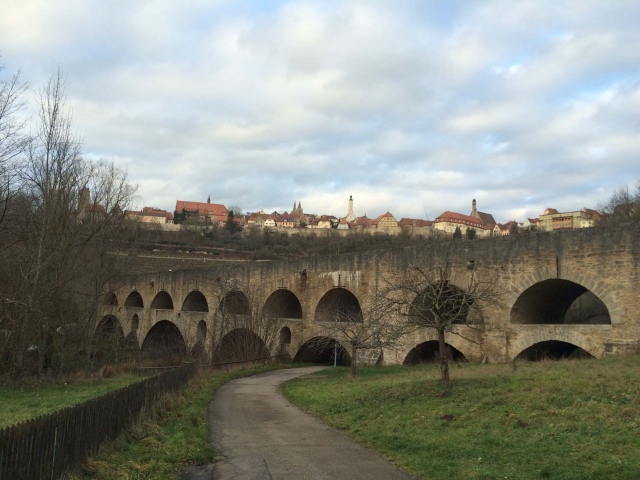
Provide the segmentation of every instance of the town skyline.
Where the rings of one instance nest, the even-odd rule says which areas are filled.
[[[430,218],[445,210],[465,211],[470,198],[499,218],[528,218],[551,207],[561,210],[596,207],[617,187],[640,179],[637,157],[640,144],[640,50],[640,10],[632,3],[570,2],[463,2],[452,4],[377,1],[328,3],[308,0],[265,2],[191,2],[187,5],[151,2],[119,3],[114,9],[98,2],[68,3],[7,0],[5,14],[0,19],[0,63],[4,65],[3,79],[19,71],[27,83],[25,118],[31,117],[36,94],[58,67],[63,71],[67,101],[87,159],[107,159],[128,170],[132,182],[140,185],[138,204],[168,208],[177,197],[203,199],[210,195],[223,204],[239,204],[244,210],[288,209],[292,199],[301,200],[308,211],[343,212],[349,195],[355,196],[360,213],[371,215],[389,210],[398,216]]]

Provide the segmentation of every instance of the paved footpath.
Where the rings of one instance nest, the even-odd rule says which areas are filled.
[[[308,479],[389,480],[414,478],[401,471],[385,459],[292,405],[279,392],[280,385],[286,381],[318,371],[324,367],[303,368],[280,370],[244,378],[227,383],[218,390],[209,406],[210,439],[213,446],[224,455],[224,459],[197,474],[182,478],[206,478],[243,480],[264,479]]]

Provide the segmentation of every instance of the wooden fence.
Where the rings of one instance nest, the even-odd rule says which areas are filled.
[[[95,455],[103,442],[115,438],[131,422],[139,419],[142,414],[153,406],[163,394],[183,388],[196,372],[198,368],[196,364],[186,364],[179,368],[140,381],[73,406],[0,430],[0,480],[57,479],[63,472],[80,464],[87,456]]]

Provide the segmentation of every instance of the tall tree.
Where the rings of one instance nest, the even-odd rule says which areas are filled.
[[[436,333],[439,345],[439,356],[442,380],[448,383],[450,379],[449,370],[450,351],[446,344],[445,334],[459,335],[470,341],[474,341],[473,330],[483,329],[483,310],[489,306],[497,304],[501,294],[498,272],[494,269],[485,267],[477,262],[463,260],[457,243],[434,237],[424,251],[424,256],[408,261],[406,273],[401,279],[388,281],[387,300],[395,309],[398,315],[411,325],[432,330]]]

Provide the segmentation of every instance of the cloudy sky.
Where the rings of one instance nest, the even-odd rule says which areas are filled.
[[[301,200],[306,212],[346,215],[348,195],[354,195],[356,214],[373,217],[390,210],[394,215],[433,219],[446,209],[468,214],[474,197],[480,210],[493,213],[499,222],[539,215],[547,206],[567,211],[596,206],[615,186],[640,180],[640,1],[588,1],[375,1],[164,1],[0,0],[0,51],[7,75],[19,69],[31,86],[29,99],[59,65],[66,75],[67,98],[88,157],[111,159],[128,170],[132,181],[139,184],[139,203],[173,210],[176,198],[242,205],[243,210],[290,210],[294,200]]]

